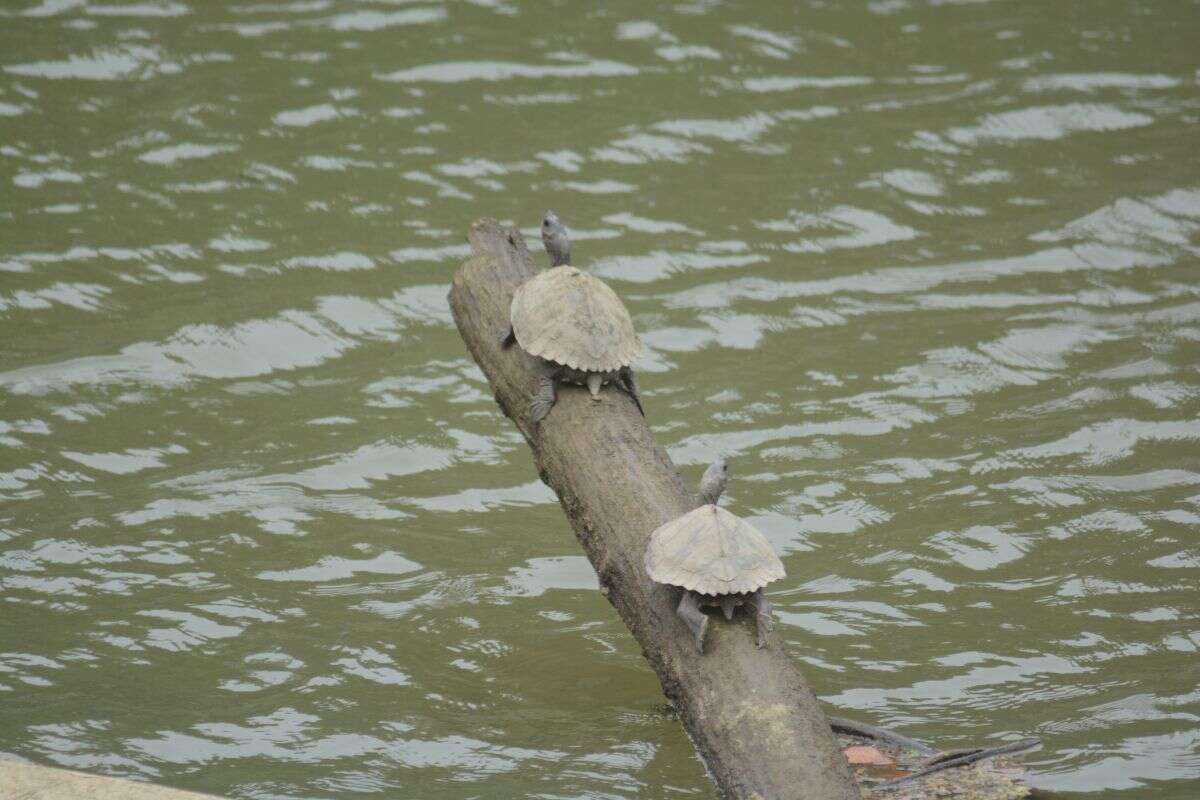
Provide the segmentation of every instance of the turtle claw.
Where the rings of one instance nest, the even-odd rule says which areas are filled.
[[[754,601],[756,613],[757,647],[761,649],[767,645],[769,635],[772,625],[773,619],[770,612],[770,603],[761,588],[755,592]]]
[[[693,634],[698,652],[703,655],[704,645],[710,622],[709,618],[700,608],[695,595],[690,591],[685,590],[677,608],[677,613]]]
[[[548,414],[556,401],[556,392],[555,383],[557,378],[553,375],[544,375],[539,384],[538,389],[530,403],[529,410],[529,420],[532,425],[537,426]]]
[[[632,368],[625,367],[620,370],[619,378],[621,384],[626,391],[633,399],[641,415],[645,418],[645,413],[640,398],[639,392]]]
[[[703,617],[699,625],[699,629],[694,631],[697,649],[698,653],[702,655],[704,651],[704,645],[710,621],[708,617],[701,612]]]
[[[530,422],[536,426],[547,416],[553,404],[536,397],[530,404],[529,409],[529,414]]]

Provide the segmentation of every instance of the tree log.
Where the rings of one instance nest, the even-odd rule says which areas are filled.
[[[540,375],[537,360],[516,347],[501,348],[500,335],[507,328],[512,293],[536,272],[521,233],[487,218],[474,222],[468,234],[473,256],[456,272],[448,298],[458,330],[491,385],[501,409],[517,425],[531,447],[541,479],[553,489],[599,579],[601,590],[636,638],[723,798],[766,800],[805,798],[812,800],[852,800],[861,796],[828,724],[802,674],[774,636],[765,648],[757,649],[751,624],[713,619],[703,655],[698,654],[692,636],[675,612],[679,591],[650,581],[642,559],[649,535],[658,526],[694,508],[694,494],[686,488],[664,448],[658,444],[630,396],[610,386],[603,389],[601,402],[592,401],[583,387],[562,386],[556,405],[537,428],[528,422],[528,406]]]

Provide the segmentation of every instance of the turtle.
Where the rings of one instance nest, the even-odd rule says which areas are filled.
[[[785,576],[784,566],[767,539],[749,523],[717,505],[728,479],[728,468],[725,458],[718,458],[705,472],[701,480],[695,509],[658,527],[650,536],[644,558],[644,565],[650,578],[659,583],[681,587],[683,591],[676,612],[693,634],[699,652],[703,653],[709,618],[702,608],[719,607],[727,620],[731,620],[736,607],[746,605],[756,608],[757,647],[765,647],[771,624],[770,605],[763,591],[764,586]]]
[[[571,265],[570,239],[567,230],[553,211],[547,211],[541,224],[541,236],[552,265],[517,288],[511,302],[509,324],[500,337],[501,348],[507,348],[515,341],[523,350],[539,359],[543,374],[529,407],[529,422],[538,426],[555,404],[558,382],[568,382],[586,386],[593,400],[599,401],[601,386],[614,382],[631,395],[643,417],[644,413],[631,364],[642,348],[628,312],[619,298],[607,284]]]

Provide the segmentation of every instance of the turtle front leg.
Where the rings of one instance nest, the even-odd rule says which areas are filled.
[[[639,392],[632,368],[628,367],[623,367],[619,373],[619,380],[621,384],[626,391],[633,399],[643,417],[645,417],[645,413],[640,398]]]
[[[709,618],[700,608],[695,594],[691,591],[685,589],[682,593],[682,597],[677,608],[677,613],[692,632],[695,639],[698,652],[703,654],[705,640],[709,623]]]
[[[504,329],[498,338],[498,341],[501,349],[506,349],[515,342],[515,333],[511,324],[509,324]]]
[[[756,611],[757,647],[762,648],[766,646],[773,621],[770,610],[770,602],[761,588],[754,593],[753,601]]]
[[[531,423],[536,426],[547,416],[556,401],[556,386],[559,375],[558,370],[544,372],[529,407],[529,418]]]

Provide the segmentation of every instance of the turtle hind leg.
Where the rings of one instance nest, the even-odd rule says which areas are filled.
[[[624,389],[633,399],[641,415],[645,418],[645,413],[640,399],[640,395],[632,368],[628,367],[623,367],[619,372],[619,382]]]
[[[709,618],[700,608],[695,594],[689,590],[684,590],[676,612],[690,629],[695,639],[698,652],[703,654],[705,640],[709,623]]]
[[[508,324],[497,339],[497,340],[501,349],[506,349],[512,345],[516,340],[514,330],[511,324]]]
[[[773,619],[771,615],[771,604],[761,588],[754,593],[753,604],[756,610],[757,647],[762,648],[766,646]]]
[[[529,410],[529,421],[536,426],[548,415],[556,400],[556,386],[558,378],[558,371],[547,371],[541,378],[537,389],[530,403]]]

